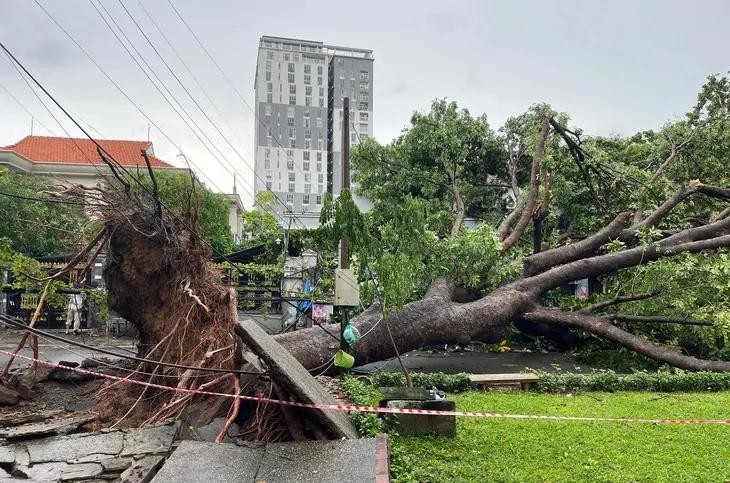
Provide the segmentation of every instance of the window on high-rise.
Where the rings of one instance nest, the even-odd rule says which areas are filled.
[[[294,198],[293,194],[289,193],[286,196],[286,201],[289,205],[293,204],[293,200]]]
[[[287,63],[290,59],[290,54],[286,53],[284,53],[283,56],[284,61],[287,61]]]
[[[310,160],[310,152],[308,151],[304,151],[303,154],[303,159],[307,161]]]
[[[362,132],[367,133],[368,131],[368,124],[364,123],[360,123],[359,128],[361,133]]]
[[[369,108],[369,103],[367,102],[361,101],[360,103],[359,101],[358,108],[360,110],[368,110]]]
[[[323,85],[323,81],[321,76],[319,76],[317,82],[318,86],[322,86]]]
[[[305,74],[304,77],[304,84],[308,85],[311,84],[311,75],[307,74]]]
[[[272,188],[272,182],[270,181],[266,181],[266,189],[270,191]]]
[[[311,139],[305,139],[305,149],[311,149]],[[292,147],[294,147],[293,145]]]
[[[322,173],[318,174],[318,181],[319,183],[323,183],[324,181],[324,175],[325,174]]]
[[[265,68],[267,72],[268,71],[271,71],[272,64],[269,60],[268,62],[267,60]]]
[[[365,112],[361,112],[360,114],[359,112],[359,120],[367,122],[369,119],[369,113]]]
[[[290,95],[289,98],[289,104],[291,105],[295,105],[296,103],[296,95]]]
[[[305,106],[311,106],[312,98],[310,97],[305,97]]]
[[[288,183],[288,192],[293,193],[295,190],[295,183],[291,182],[293,183]]]
[[[288,137],[291,138],[295,138],[295,131],[293,127],[290,127],[288,131]]]
[[[271,123],[271,116],[269,115],[265,115],[264,120],[265,125],[269,126]]]
[[[296,180],[296,173],[292,172],[289,172],[288,175],[288,181],[293,182],[297,181]]]
[[[294,73],[295,71],[295,64],[293,63],[288,63],[288,72],[290,73]]]
[[[311,96],[312,94],[312,87],[310,86],[305,86],[305,95]]]
[[[287,169],[289,170],[293,170],[294,168],[294,162],[292,158],[289,158],[287,161]]]
[[[288,117],[287,119],[287,123],[289,127],[294,127],[295,123],[294,121],[295,121],[294,117]]]
[[[308,171],[310,168],[310,162],[305,160],[304,162],[303,160],[303,169],[304,171]],[[305,179],[306,181],[306,177],[305,175]],[[306,151],[305,152],[306,154]]]
[[[317,65],[317,74],[321,76],[323,73],[323,66],[319,65],[318,67]]]
[[[325,98],[321,97],[319,99],[319,107],[324,107],[324,99]]]
[[[288,76],[288,82],[291,84],[295,83],[295,74],[293,73],[289,73]]]
[[[267,92],[272,92],[273,90],[273,85],[270,81],[268,84],[267,82]]]
[[[271,160],[268,158],[266,158],[265,161],[265,169],[267,169],[267,170],[271,168]]]
[[[266,80],[267,81],[271,81],[271,72],[269,71],[267,71],[265,76]]]
[[[296,147],[296,143],[295,139],[290,139],[290,148],[292,148],[292,149]]]
[[[364,82],[368,82],[369,80],[369,72],[367,71],[360,71],[360,81]]]
[[[310,201],[310,195],[308,194],[304,194],[303,197],[303,204],[305,205],[309,205]]]
[[[268,51],[267,54],[267,59],[273,59],[274,57],[274,52],[272,51]]]
[[[357,135],[354,131],[352,134],[351,132],[351,143],[355,143],[357,140]]]
[[[323,184],[319,184],[318,187],[318,193],[323,193]]]
[[[322,203],[322,196],[320,195],[316,195],[316,203],[317,205],[321,205]]]
[[[319,96],[323,97],[324,95],[324,89],[325,88],[321,87],[319,89]]]
[[[304,67],[304,73],[307,74],[311,74],[311,65],[309,64],[305,64]]]
[[[287,153],[287,157],[290,159],[294,158],[293,157],[293,150],[289,149],[285,152]]]
[[[305,184],[304,187],[304,192],[307,193],[311,193],[311,184]]]
[[[305,138],[311,138],[311,129],[305,129]]]
[[[310,128],[310,118],[304,118],[303,121],[304,127],[306,128]]]
[[[296,84],[290,84],[289,87],[289,93],[292,94],[296,94]]]
[[[311,174],[309,173],[305,173],[305,182],[311,182]]]

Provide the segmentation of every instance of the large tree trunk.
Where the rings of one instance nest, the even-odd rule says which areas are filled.
[[[653,294],[618,297],[602,305],[597,304],[585,311],[563,312],[542,307],[540,298],[542,294],[572,280],[603,275],[683,253],[696,253],[730,246],[730,217],[709,224],[681,231],[655,243],[608,254],[599,254],[601,246],[625,233],[623,226],[631,216],[623,212],[602,230],[580,242],[535,254],[525,260],[523,278],[504,286],[473,302],[459,303],[453,300],[454,286],[445,279],[437,279],[430,288],[425,298],[406,305],[400,313],[388,316],[388,321],[399,353],[434,344],[457,343],[464,344],[474,340],[492,339],[502,336],[511,324],[532,329],[547,330],[551,327],[580,329],[659,361],[689,370],[707,370],[730,371],[730,362],[701,360],[684,355],[668,347],[647,341],[614,325],[613,320],[632,318],[614,314],[609,316],[593,315],[588,312],[608,306],[649,297]],[[334,325],[328,328],[315,327],[276,336],[278,341],[295,355],[305,367],[315,368],[327,363],[339,348],[338,329]],[[379,306],[373,306],[351,321],[365,337],[351,348],[358,365],[395,356]],[[634,318],[645,322],[709,324],[708,321],[675,320],[654,317]],[[708,188],[705,192],[724,198],[727,190]]]

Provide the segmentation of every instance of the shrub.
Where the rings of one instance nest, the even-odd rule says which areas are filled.
[[[377,406],[382,396],[378,390],[359,379],[349,376],[347,376],[340,380],[340,386],[353,404],[362,405]],[[373,436],[383,432],[383,423],[376,413],[352,412],[348,415],[362,437]]]
[[[693,391],[715,391],[730,390],[730,373],[708,372],[689,372],[678,370],[651,372],[642,371],[626,375],[621,375],[609,370],[600,370],[586,374],[534,371],[540,378],[534,390],[538,392],[560,393],[582,391],[603,391],[607,392],[626,391],[688,392]]]
[[[469,374],[464,373],[452,374],[447,374],[440,372],[435,373],[412,373],[411,376],[414,387],[430,389],[435,388],[445,392],[456,393],[462,392],[470,389],[470,383]],[[368,377],[374,387],[396,387],[405,385],[405,379],[403,373],[377,373]]]

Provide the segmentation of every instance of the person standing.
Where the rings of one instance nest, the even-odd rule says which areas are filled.
[[[77,334],[81,332],[81,313],[83,309],[85,295],[80,292],[69,294],[68,303],[65,334],[69,334],[69,331],[73,323],[73,333]],[[78,289],[78,284],[74,287]]]

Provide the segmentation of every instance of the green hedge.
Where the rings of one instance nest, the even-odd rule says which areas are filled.
[[[455,393],[463,392],[471,388],[470,383],[469,374],[465,373],[451,374],[447,374],[440,372],[435,373],[412,373],[410,374],[414,387],[430,389],[435,388],[444,392]],[[405,385],[405,377],[401,372],[395,373],[379,373],[369,376],[372,385],[376,387],[397,387]]]
[[[625,391],[687,392],[698,391],[715,391],[730,390],[730,373],[706,372],[687,372],[678,370],[653,372],[642,371],[626,375],[618,374],[609,370],[601,370],[586,374],[555,372],[534,371],[539,377],[539,382],[532,388],[538,392],[561,393],[583,391],[602,391],[606,392]]]

